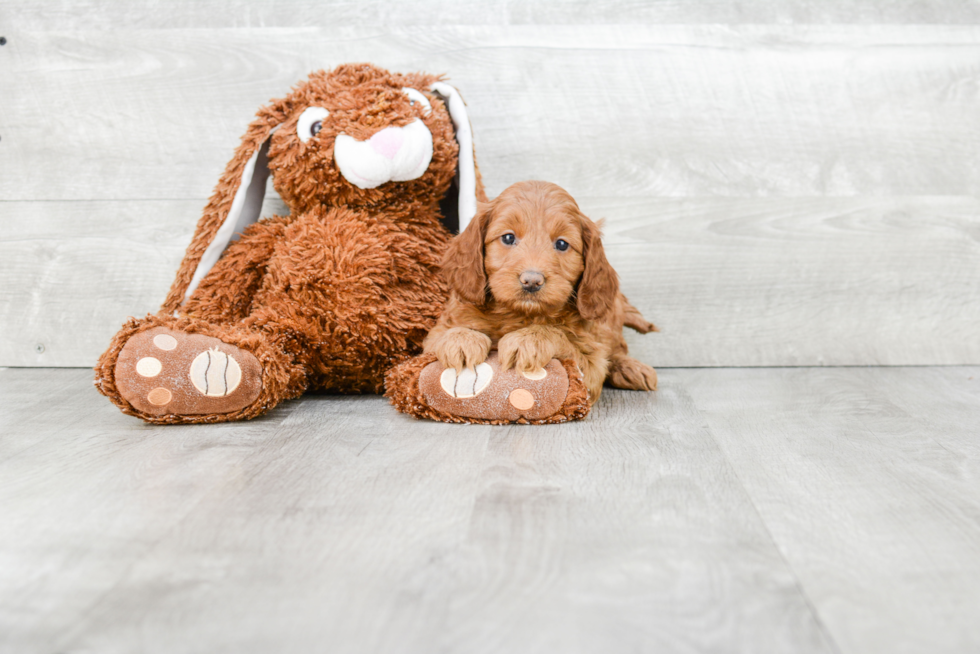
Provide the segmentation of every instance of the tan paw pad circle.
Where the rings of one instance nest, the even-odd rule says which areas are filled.
[[[508,399],[512,406],[521,411],[526,411],[530,409],[534,406],[535,402],[534,396],[528,391],[524,389],[515,389],[510,394]]]
[[[493,377],[493,369],[488,363],[481,363],[473,369],[465,368],[458,373],[452,368],[448,368],[441,373],[440,380],[440,385],[447,394],[455,398],[462,399],[475,397],[483,391],[490,383]]]
[[[177,341],[174,337],[167,334],[158,334],[153,339],[153,344],[158,348],[162,350],[169,351],[174,350],[177,346]]]
[[[136,365],[136,372],[144,377],[154,377],[160,374],[162,370],[162,363],[157,359],[153,357],[146,357],[139,359]]]
[[[216,348],[212,348],[198,355],[191,364],[189,372],[190,379],[197,390],[206,396],[213,397],[223,397],[233,392],[240,384],[242,377],[242,371],[240,366],[234,358]]]
[[[150,403],[157,406],[162,406],[170,403],[173,394],[166,388],[159,387],[150,391],[147,396]]]

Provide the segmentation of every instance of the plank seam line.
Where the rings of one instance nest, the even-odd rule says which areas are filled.
[[[687,387],[676,387],[690,402],[697,413],[703,420],[704,427],[729,468],[737,480],[759,521],[765,533],[789,572],[792,574],[794,585],[810,612],[819,630],[824,636],[831,650],[836,654],[843,653],[822,619],[819,612],[804,588],[797,572],[786,557],[784,552],[758,508],[754,499],[742,479],[737,469],[733,464],[727,453],[715,436],[707,417],[698,405],[693,395]]]

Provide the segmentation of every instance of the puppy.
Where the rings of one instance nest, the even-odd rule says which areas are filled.
[[[424,352],[435,354],[443,366],[458,369],[480,365],[496,347],[502,367],[530,371],[543,367],[553,358],[576,360],[593,403],[599,398],[604,381],[621,389],[656,390],[657,380],[655,369],[627,356],[627,346],[622,334],[624,324],[641,333],[658,330],[620,293],[617,275],[604,254],[598,226],[581,212],[575,200],[559,186],[547,182],[532,181],[513,184],[489,204],[483,205],[466,230],[454,239],[442,260],[442,271],[452,291],[440,319],[424,341]]]

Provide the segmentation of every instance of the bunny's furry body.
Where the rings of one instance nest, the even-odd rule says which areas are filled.
[[[127,321],[97,365],[96,386],[125,412],[156,423],[211,422],[253,417],[304,391],[318,389],[339,392],[382,392],[386,370],[420,351],[425,333],[435,322],[448,291],[437,268],[451,234],[441,221],[440,203],[456,176],[460,152],[448,102],[432,88],[456,91],[432,75],[392,73],[368,64],[352,64],[314,73],[284,97],[259,110],[211,197],[167,298],[157,314]],[[229,411],[208,412],[208,395],[197,397],[193,414],[134,401],[138,390],[125,390],[126,375],[139,382],[129,370],[116,367],[120,352],[135,335],[154,329],[182,342],[182,334],[200,334],[227,346],[231,357],[256,357],[262,375],[248,383],[262,386],[255,400]],[[290,215],[264,219],[245,228],[209,269],[200,270],[220,232],[231,225],[240,188],[266,156],[275,188],[290,209]],[[161,381],[157,397],[168,398],[183,391],[187,375],[175,374]],[[421,135],[409,161],[399,161],[396,152],[401,143]],[[475,172],[475,197],[485,199],[479,173]],[[154,353],[166,371],[168,351]],[[341,144],[354,152],[343,166]]]

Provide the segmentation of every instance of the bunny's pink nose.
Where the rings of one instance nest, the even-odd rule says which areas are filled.
[[[369,140],[370,145],[375,152],[382,155],[390,160],[394,158],[403,143],[404,139],[401,129],[390,127],[382,130],[373,135]]]

